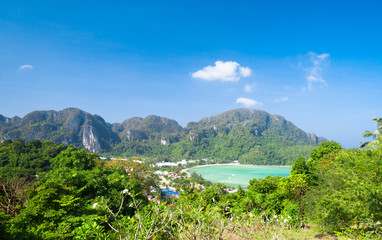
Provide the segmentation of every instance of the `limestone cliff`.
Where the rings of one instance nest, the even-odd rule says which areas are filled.
[[[20,138],[26,141],[29,141],[34,139],[47,140],[68,145],[74,145],[78,147],[84,148],[92,152],[99,152],[100,150],[109,151],[111,150],[111,145],[120,142],[118,135],[111,130],[111,125],[107,123],[98,115],[92,115],[79,109],[73,108],[68,108],[61,111],[35,111],[28,114],[22,118],[15,117],[13,118],[7,118],[1,115],[0,116],[0,131],[2,140]]]
[[[93,128],[92,126],[88,125],[84,125],[82,131],[83,132],[82,137],[82,143],[85,149],[89,150],[91,152],[99,152],[101,148],[97,135],[94,133]]]

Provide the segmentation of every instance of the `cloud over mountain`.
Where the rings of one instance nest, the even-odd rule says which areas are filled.
[[[237,105],[238,104],[241,104],[246,107],[260,106],[264,104],[262,102],[258,102],[255,100],[248,98],[241,97],[236,100]]]

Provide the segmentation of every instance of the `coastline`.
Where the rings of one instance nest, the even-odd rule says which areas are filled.
[[[212,164],[200,165],[182,170],[184,172],[189,176],[195,172],[200,175],[205,179],[210,181],[213,183],[221,183],[234,188],[237,188],[237,186],[248,186],[250,180],[255,178],[258,179],[264,178],[267,176],[278,176],[285,177],[290,176],[291,166],[267,165],[241,164],[237,163],[224,163],[220,164]]]
[[[184,169],[183,171],[189,173],[189,170],[195,168],[205,167],[212,166],[219,166],[230,165],[235,166],[233,165],[242,166],[257,166],[274,167],[279,167],[292,168],[292,166],[284,165],[267,165],[249,164],[231,163],[222,163],[220,164],[212,164],[200,165],[193,167]]]

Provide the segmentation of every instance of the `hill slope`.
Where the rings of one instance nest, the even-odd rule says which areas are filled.
[[[121,154],[132,155],[143,155],[156,157],[161,156],[168,156],[176,158],[212,158],[230,160],[238,160],[242,163],[271,164],[291,164],[298,158],[302,156],[308,156],[310,150],[320,142],[326,140],[312,134],[306,133],[297,127],[292,123],[277,115],[273,115],[263,111],[251,109],[236,109],[213,116],[204,118],[197,122],[191,122],[181,132],[179,127],[172,127],[177,130],[153,134],[149,131],[144,131],[137,135],[132,134],[137,129],[143,129],[140,127],[131,127],[136,125],[130,125],[122,131],[129,133],[128,137],[122,138],[122,142],[114,148],[114,152]],[[134,119],[135,124],[139,124],[140,120]]]
[[[305,132],[298,128],[294,124],[280,116],[270,114],[264,111],[252,109],[236,109],[213,116],[204,118],[197,122],[190,122],[185,129],[174,120],[153,115],[148,116],[144,118],[136,117],[128,119],[121,123],[110,124],[105,122],[100,116],[90,114],[79,109],[69,108],[60,111],[36,111],[28,114],[23,118],[7,118],[0,115],[1,140],[21,138],[27,141],[34,139],[49,140],[59,143],[70,144],[81,147],[93,152],[102,152],[117,155],[161,157],[172,158],[212,158],[224,160],[238,160],[242,163],[271,164],[292,164],[299,156],[307,156],[311,148],[315,146],[324,139]]]

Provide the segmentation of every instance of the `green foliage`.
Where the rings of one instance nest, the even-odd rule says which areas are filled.
[[[35,184],[35,188],[29,196],[27,207],[11,221],[10,231],[14,238],[21,239],[48,239],[73,238],[73,232],[84,223],[99,221],[101,217],[97,211],[90,207],[100,196],[107,200],[111,209],[115,210],[119,208],[119,200],[122,190],[127,189],[131,191],[141,192],[141,185],[135,180],[130,180],[126,171],[119,167],[114,168],[108,167],[96,166],[95,162],[94,154],[73,148],[68,148],[51,161],[56,168],[49,172],[44,176]],[[124,205],[120,212],[126,216],[130,216],[134,215],[134,210]],[[141,195],[137,195],[141,199],[143,199]]]
[[[212,186],[212,183],[210,181],[206,180],[200,175],[199,176],[196,172],[192,172],[191,174],[190,181],[192,182],[206,186]]]
[[[53,142],[45,141],[33,140],[26,143],[20,139],[16,139],[15,141],[7,140],[1,143],[0,144],[0,176],[3,180],[10,179],[17,177],[25,177],[29,178],[43,172],[47,171],[51,169],[50,160],[55,157],[62,151],[67,148],[67,146],[54,144]]]
[[[306,174],[294,174],[286,178],[285,178],[281,181],[280,182],[278,186],[279,190],[289,199],[291,199],[295,200],[299,203],[305,194],[308,190],[309,184],[309,176]]]
[[[77,149],[73,147],[68,147],[67,149],[63,151],[59,154],[52,160],[52,166],[55,168],[68,168],[78,170],[89,170],[95,167],[96,163],[96,160],[100,160],[99,159],[97,155],[93,153],[89,153],[81,149]]]
[[[248,192],[249,196],[251,196],[253,202],[254,208],[259,213],[263,212],[269,214],[278,214],[282,212],[283,206],[283,202],[285,198],[283,194],[280,190],[279,186],[283,179],[277,176],[276,177],[268,176],[263,179],[254,179],[250,180],[250,184],[248,187],[249,191]]]
[[[312,150],[310,154],[311,158],[309,159],[307,164],[310,169],[310,171],[313,171],[318,161],[326,155],[338,152],[339,151],[342,149],[342,146],[338,143],[334,141],[327,141],[319,144],[319,146],[313,149]]]
[[[96,239],[98,240],[109,239],[112,237],[107,233],[105,231],[105,227],[99,224],[95,221],[88,220],[83,223],[80,227],[78,227],[72,232],[74,236],[74,239],[81,239],[79,240],[86,239]]]
[[[214,205],[215,202],[219,202],[222,196],[228,193],[227,192],[225,189],[225,186],[222,184],[214,184],[213,186],[206,188],[204,192],[203,193],[203,206]]]
[[[337,231],[342,235],[361,239],[365,237],[367,239],[379,233],[380,229],[368,227],[381,222],[382,218],[382,190],[381,186],[382,178],[381,170],[382,164],[382,150],[378,141],[378,132],[380,125],[380,117],[374,119],[378,124],[376,133],[365,132],[363,136],[375,136],[377,140],[372,143],[367,150],[357,149],[350,149],[346,150],[342,149],[341,145],[335,142],[326,142],[322,143],[311,152],[311,157],[307,164],[311,175],[314,180],[314,184],[310,184],[310,188],[306,195],[304,202],[304,207],[307,217],[311,220],[315,221],[323,228],[328,231]]]
[[[10,239],[10,237],[8,233],[7,232],[9,221],[11,218],[10,216],[5,214],[4,212],[0,212],[0,239]]]
[[[380,148],[369,150],[358,150],[354,149],[348,150],[343,150],[332,155],[324,157],[319,160],[315,174],[317,176],[319,184],[311,189],[307,194],[306,204],[309,217],[318,221],[325,229],[334,230],[351,226],[357,222],[364,222],[367,218],[376,221],[381,221],[382,217],[382,186],[381,188],[382,177],[381,173],[382,167],[381,157],[382,153]]]
[[[274,192],[278,187],[279,182],[281,179],[281,177],[277,176],[271,177],[273,176],[267,176],[266,178],[262,179],[254,179],[250,180],[248,188],[251,191],[255,193],[258,193],[265,194]]]
[[[301,214],[301,209],[298,204],[288,203],[290,204],[286,204],[283,210],[282,215],[283,216],[287,219],[288,219],[288,225],[291,226],[299,226],[301,221],[303,220]]]
[[[298,174],[308,174],[309,172],[308,166],[306,165],[305,158],[302,157],[297,160],[296,161],[292,167],[291,173],[290,173],[291,175]]]
[[[303,217],[303,201],[305,194],[309,191],[311,175],[308,170],[304,158],[301,158],[296,161],[290,176],[285,178],[268,176],[263,179],[252,179],[248,188],[249,190],[246,194],[250,200],[243,198],[247,206],[252,206],[252,212],[258,214],[266,214],[270,215],[275,214],[284,216],[284,218],[288,217],[288,226],[299,226],[303,225],[304,218]]]

